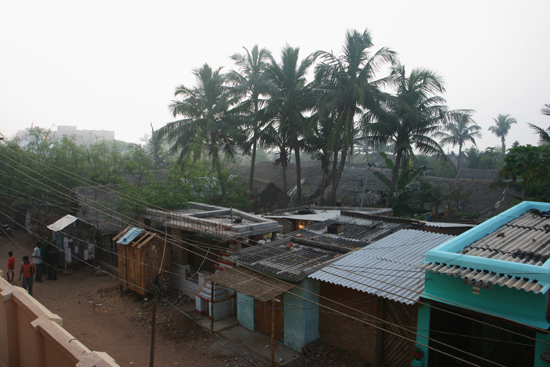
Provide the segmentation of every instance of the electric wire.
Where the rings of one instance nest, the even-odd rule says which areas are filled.
[[[383,320],[382,319],[382,321],[383,321]]]
[[[257,366],[255,363],[231,347],[221,339],[221,337],[214,332],[211,331],[181,309],[175,306],[170,300],[163,296],[163,300],[169,305],[184,315],[198,325],[201,329],[212,337],[215,342],[234,354],[243,359],[253,366]],[[120,282],[128,280],[126,279],[122,279],[119,277],[89,263],[76,256],[75,257],[77,260],[90,267],[97,271],[102,271]],[[23,250],[28,253],[31,251],[25,248],[11,237],[9,239],[13,242]],[[138,285],[134,283],[132,285],[137,288],[143,290],[146,294],[149,290]],[[66,253],[66,250],[60,249],[62,252]],[[63,269],[55,267],[58,270],[63,271]],[[82,277],[84,276],[78,275]]]
[[[335,309],[331,309],[335,312],[345,317],[349,317],[357,321],[365,323],[373,327],[385,332],[412,342],[414,342],[414,340],[386,329],[373,323],[369,323],[368,321],[350,315]],[[372,315],[366,314],[377,321],[389,324],[397,328],[402,329],[400,325],[393,323],[387,321],[376,317]],[[439,353],[445,354],[451,357],[462,361],[467,364],[476,365],[471,362],[462,359],[456,356],[451,355],[443,351],[438,350]],[[470,353],[461,350],[450,345],[438,341],[438,343],[442,345],[463,353],[469,354]],[[298,296],[298,297],[317,305],[321,307],[328,307],[320,303],[309,300],[304,297]],[[436,350],[436,348],[425,345],[417,341],[416,344],[421,345],[429,349]],[[484,358],[471,354],[470,355],[484,361]],[[338,303],[340,305],[346,307],[348,306]],[[429,340],[433,338],[423,337]],[[489,363],[491,361],[485,360]],[[357,312],[359,310],[353,310]]]

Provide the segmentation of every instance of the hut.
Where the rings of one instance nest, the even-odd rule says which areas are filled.
[[[146,231],[143,229],[132,227],[127,228],[112,239],[117,244],[118,252],[118,264],[120,284],[122,289],[129,289],[143,295],[147,293],[157,274],[161,275],[163,281],[166,285],[170,283],[170,273],[171,263],[170,259],[171,249],[171,245],[155,233]]]
[[[53,240],[59,250],[63,255],[63,261],[62,263],[65,268],[85,262],[92,261],[95,259],[95,239],[96,227],[93,225],[72,215],[65,215],[65,216],[46,227],[53,232]]]

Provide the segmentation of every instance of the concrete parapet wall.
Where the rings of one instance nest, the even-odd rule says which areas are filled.
[[[0,278],[0,367],[36,366],[45,367],[67,367],[71,366],[86,367],[116,367],[120,366],[108,354],[101,352],[92,352],[64,329],[62,318],[52,313],[20,287],[12,286],[4,278]],[[4,274],[0,270],[0,277]]]

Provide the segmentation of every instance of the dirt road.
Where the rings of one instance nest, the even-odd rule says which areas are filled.
[[[59,274],[57,281],[43,279],[41,283],[34,283],[33,293],[36,298],[51,311],[63,319],[65,329],[92,350],[106,352],[113,357],[120,366],[149,366],[151,325],[151,303],[133,294],[119,291],[118,281],[113,276],[96,276],[97,270],[89,266],[85,266],[81,269]],[[176,297],[160,303],[157,309],[157,335],[155,353],[155,366],[210,366],[214,367],[241,366],[268,366],[269,362],[241,345],[225,340],[221,341],[203,330],[195,321],[185,315],[181,309],[185,299]],[[35,245],[35,239],[21,230],[17,230],[11,239],[3,236],[0,240],[0,267],[5,271],[7,265],[8,251],[13,251],[16,259],[15,285],[20,286],[18,279],[22,255],[30,255]]]

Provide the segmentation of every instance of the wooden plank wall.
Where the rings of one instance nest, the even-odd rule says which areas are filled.
[[[416,325],[416,321],[413,329],[413,306],[385,299],[383,301],[383,308],[384,320],[387,322],[383,328],[397,335],[386,332],[383,333],[382,354],[383,365],[388,367],[409,366],[413,358],[412,354],[414,343],[406,339],[415,339]]]
[[[169,287],[171,278],[170,273],[171,266],[170,265],[170,245],[165,243],[162,239],[156,238],[140,248],[134,246],[134,244],[124,245],[119,245],[118,250],[119,276],[122,289],[129,289],[143,295],[147,293],[153,283],[155,277],[159,272],[159,268],[162,266],[161,274]]]

